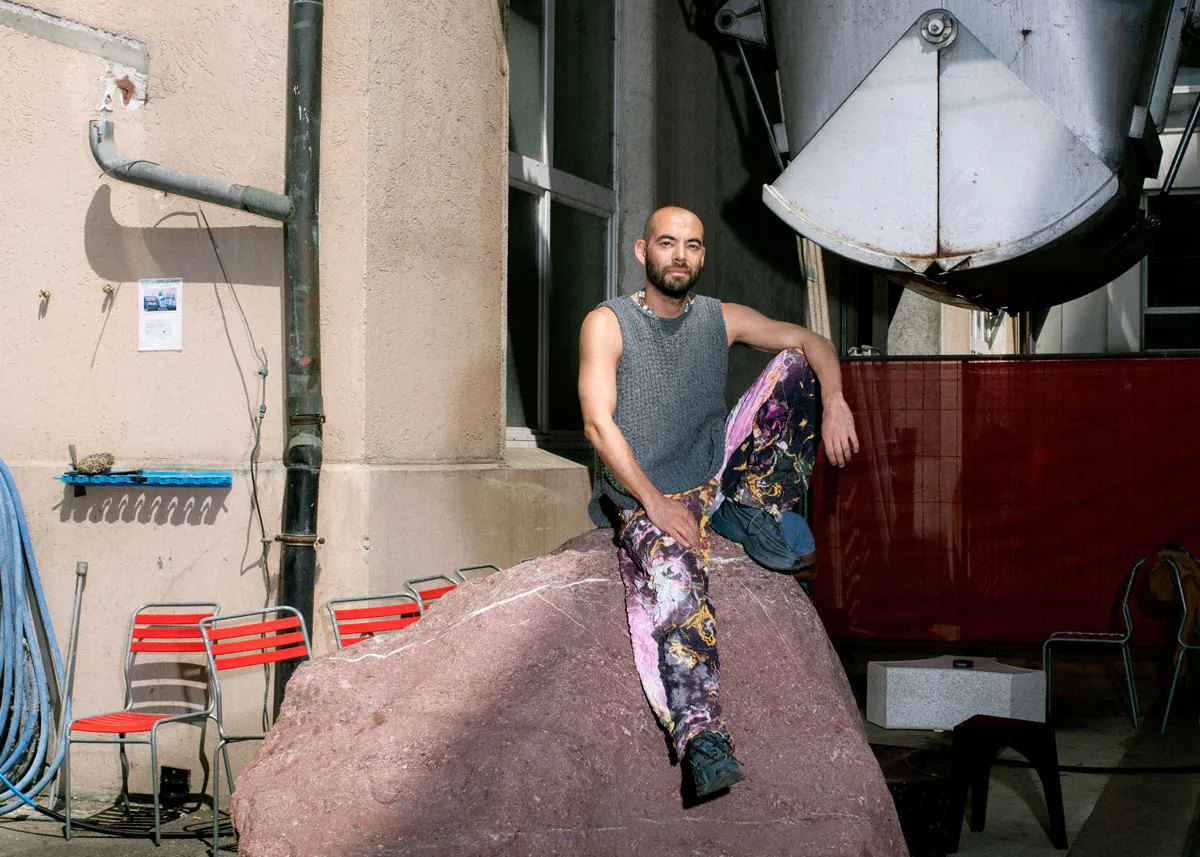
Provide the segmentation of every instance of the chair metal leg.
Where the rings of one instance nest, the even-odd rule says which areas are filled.
[[[71,742],[68,735],[61,776],[65,785],[65,828],[64,837],[68,842],[71,838],[71,812],[72,808],[71,797],[70,764],[70,758]]]
[[[228,753],[228,746],[226,745],[223,752],[224,766],[229,791],[232,796],[234,788],[234,783]]]
[[[1051,641],[1047,640],[1043,645],[1042,660],[1043,670],[1046,676],[1046,698],[1045,702],[1046,720],[1050,720],[1052,705],[1052,664]]]
[[[212,807],[213,823],[211,846],[212,857],[217,857],[219,841],[219,801],[220,779],[219,775],[213,775],[213,803]],[[220,739],[214,751],[213,766],[214,771],[219,770],[221,753],[225,746],[224,739]]]
[[[130,809],[131,805],[129,796],[128,783],[128,777],[129,769],[125,747],[125,743],[118,744],[121,769],[121,794],[124,808],[123,810],[126,817],[130,816]],[[125,733],[119,733],[119,737],[123,740],[126,736]]]
[[[1179,650],[1177,659],[1166,706],[1160,731],[1160,736],[1164,735],[1179,675],[1184,655],[1184,650]]]
[[[1121,644],[1122,655],[1126,677],[1133,722],[1136,730],[1140,719],[1140,705],[1135,682],[1132,656],[1127,642]]]
[[[159,774],[157,758],[156,733],[152,728],[150,742],[152,798],[153,802],[154,822],[154,841],[156,846],[161,846],[161,815]]]

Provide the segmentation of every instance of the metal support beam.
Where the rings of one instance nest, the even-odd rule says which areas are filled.
[[[1190,141],[1195,131],[1198,118],[1200,114],[1200,94],[1197,94],[1191,113],[1171,163],[1165,176],[1160,192],[1160,196],[1168,196],[1175,181]]]

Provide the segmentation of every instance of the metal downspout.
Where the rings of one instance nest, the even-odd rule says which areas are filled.
[[[323,0],[289,0],[289,48],[285,195],[170,169],[143,159],[124,158],[116,148],[111,121],[89,122],[89,142],[94,158],[108,176],[127,182],[245,211],[284,222],[285,269],[284,314],[286,328],[285,383],[287,403],[287,442],[283,456],[286,474],[282,519],[280,581],[279,603],[297,608],[312,628],[319,477],[322,461],[322,424],[324,420],[320,364],[318,248],[319,149],[323,11]],[[286,684],[294,669],[291,664],[279,663],[275,674],[275,710],[277,714]]]
[[[284,456],[286,475],[283,506],[280,571],[280,603],[297,608],[311,629],[313,620],[319,477],[323,456],[321,374],[318,258],[319,240],[318,206],[323,14],[322,0],[290,0],[287,119],[286,192],[292,203],[292,217],[284,223],[286,348],[285,359],[288,433]],[[280,662],[275,669],[275,712],[279,710],[286,684],[299,662]]]

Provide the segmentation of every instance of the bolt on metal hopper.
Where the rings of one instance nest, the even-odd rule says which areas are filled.
[[[1162,152],[1158,136],[1175,74],[1181,32],[1191,12],[1192,0],[1041,0],[1032,3],[966,0],[935,9],[914,0],[885,3],[856,0],[775,0],[768,5],[792,162],[774,183],[764,188],[764,202],[796,231],[833,252],[884,271],[926,294],[951,303],[1013,310],[1049,306],[1095,290],[1144,255],[1149,222],[1138,209],[1143,179],[1157,174]]]

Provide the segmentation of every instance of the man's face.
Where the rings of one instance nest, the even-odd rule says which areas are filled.
[[[655,218],[650,238],[639,241],[635,248],[636,254],[645,267],[647,281],[667,297],[683,298],[692,290],[702,270],[705,253],[703,242],[703,226],[691,212],[680,211],[662,212]]]

